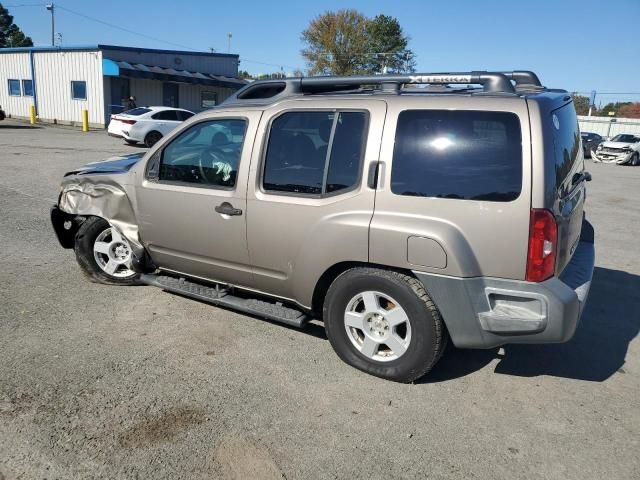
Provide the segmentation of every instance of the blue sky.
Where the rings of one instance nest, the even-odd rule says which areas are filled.
[[[300,33],[313,17],[327,10],[355,8],[370,16],[382,13],[396,17],[411,38],[410,47],[416,55],[419,72],[526,68],[536,71],[545,85],[574,91],[637,92],[631,99],[640,101],[640,0],[539,0],[535,2],[504,1],[500,0],[466,1],[312,1],[244,0],[240,1],[172,0],[103,1],[85,0],[61,0],[55,2],[59,7],[56,16],[56,31],[63,34],[62,45],[83,45],[100,43],[160,48],[178,48],[167,43],[124,32],[78,16],[62,8],[84,14],[160,40],[201,50],[213,47],[222,52],[227,52],[227,33],[232,32],[231,51],[241,56],[241,68],[257,74],[305,67],[299,52],[301,48]],[[50,44],[50,16],[43,6],[10,6],[39,4],[37,0],[4,0],[19,26],[39,45]],[[613,97],[601,96],[599,100],[609,100]]]

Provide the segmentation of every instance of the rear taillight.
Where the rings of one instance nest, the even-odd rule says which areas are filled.
[[[553,276],[555,271],[555,265],[557,242],[557,225],[554,216],[550,211],[542,209],[532,209],[530,217],[530,226],[527,261],[526,280],[533,282],[541,282]]]
[[[127,124],[132,125],[136,123],[136,121],[134,120],[120,119],[121,122]]]

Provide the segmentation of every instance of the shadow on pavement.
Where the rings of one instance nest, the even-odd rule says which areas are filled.
[[[10,124],[6,125],[0,124],[0,130],[5,129],[40,129],[44,128],[40,126],[28,125],[18,125]]]
[[[463,350],[450,347],[433,371],[421,381],[425,383],[440,382],[464,376],[483,368],[494,359],[500,359],[494,371],[501,374],[529,377],[543,375],[598,382],[604,381],[617,372],[625,373],[624,364],[629,344],[640,332],[640,276],[621,271],[596,267],[586,309],[573,339],[566,344],[538,345],[506,345],[502,356],[497,348],[486,350]]]

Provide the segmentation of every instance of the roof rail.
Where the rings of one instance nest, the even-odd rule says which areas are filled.
[[[512,82],[518,86],[543,87],[535,73],[528,71],[496,72],[478,71],[470,72],[375,75],[331,76],[303,77],[263,80],[256,81],[239,90],[224,102],[227,105],[234,103],[269,104],[282,98],[294,95],[327,93],[361,89],[370,86],[378,86],[381,92],[398,93],[402,85],[409,84],[449,85],[454,84],[466,85],[471,84],[477,84],[482,86],[485,93],[517,93]]]
[[[514,71],[508,72],[501,72],[504,76],[511,80],[515,82],[516,86],[524,86],[543,87],[538,77],[534,72],[525,70],[519,71]]]

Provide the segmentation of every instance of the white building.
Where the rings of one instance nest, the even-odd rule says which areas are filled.
[[[28,119],[31,105],[35,105],[39,121],[66,124],[80,124],[83,110],[87,108],[90,126],[103,127],[108,123],[110,114],[122,112],[129,96],[134,96],[138,106],[154,106],[161,105],[179,107],[197,112],[218,104],[247,82],[238,78],[239,55],[214,53],[175,51],[103,45],[83,47],[29,47],[0,49],[0,105],[8,116]]]

